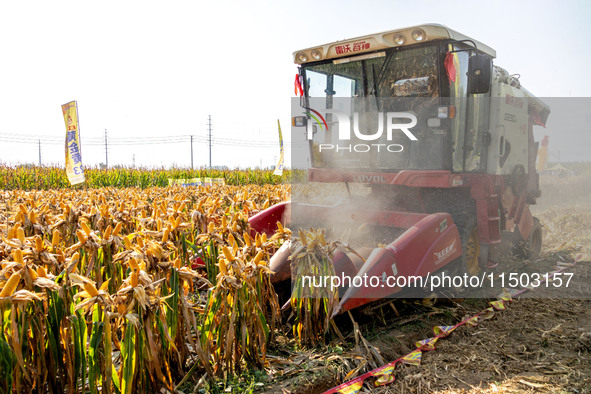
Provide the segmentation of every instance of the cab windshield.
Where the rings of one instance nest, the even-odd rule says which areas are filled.
[[[433,117],[432,110],[439,102],[438,45],[431,45],[413,48],[394,48],[390,50],[354,57],[334,60],[303,66],[303,73],[308,106],[326,115],[328,130],[315,128],[311,146],[312,165],[316,167],[383,170],[422,169],[443,169],[443,136],[431,133],[427,136],[426,117]],[[388,113],[412,113],[418,121],[412,131],[418,140],[411,140],[405,133],[395,132],[388,135],[385,128],[382,134],[377,133],[382,119],[385,124]],[[338,121],[337,111],[342,120],[342,114],[348,114],[350,129],[366,130],[377,137],[370,141],[352,132],[349,140],[343,141],[338,131],[345,124]],[[409,121],[408,117],[392,121],[405,123]]]
[[[309,97],[364,97],[368,96],[387,97],[431,97],[438,96],[438,80],[437,57],[438,51],[436,45],[418,48],[400,50],[396,49],[372,54],[374,57],[364,60],[354,60],[347,62],[340,59],[321,64],[312,65],[305,68],[305,72],[307,92]]]

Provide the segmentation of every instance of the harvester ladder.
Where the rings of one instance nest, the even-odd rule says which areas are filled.
[[[526,200],[525,195],[522,195],[522,196],[515,198],[511,207],[508,217],[509,219],[513,219],[515,224],[519,224],[521,220],[522,215],[527,204],[526,205]]]
[[[476,200],[478,220],[479,230],[481,237],[481,242],[492,244],[501,243],[500,228],[500,220],[498,196],[497,194],[491,194],[483,198]]]

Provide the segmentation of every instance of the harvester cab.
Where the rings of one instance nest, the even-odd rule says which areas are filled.
[[[501,242],[508,241],[528,255],[540,253],[542,236],[540,223],[530,213],[528,205],[535,203],[540,194],[535,164],[537,145],[533,136],[533,125],[545,125],[550,108],[520,85],[518,77],[493,64],[497,52],[486,45],[441,25],[429,24],[364,36],[301,50],[294,53],[294,60],[299,66],[295,81],[297,98],[292,101],[292,127],[303,132],[310,148],[308,178],[310,182],[360,184],[370,186],[362,204],[352,202],[330,205],[288,203],[263,212],[250,220],[254,230],[271,232],[277,219],[285,222],[303,217],[312,218],[315,223],[333,223],[347,219],[373,227],[381,236],[380,247],[369,245],[361,259],[341,252],[336,252],[333,262],[337,276],[366,277],[361,286],[341,286],[340,312],[400,293],[409,282],[400,278],[424,278],[443,271],[450,276],[473,276],[496,266]],[[271,262],[276,282],[289,278],[289,260],[285,251]],[[367,278],[381,278],[378,286],[369,286]]]

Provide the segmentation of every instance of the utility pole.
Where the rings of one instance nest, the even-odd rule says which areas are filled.
[[[40,138],[38,141],[39,160],[39,166],[43,165],[41,163],[41,149]]]
[[[191,144],[191,168],[194,169],[193,162],[193,135],[190,136]]]
[[[212,142],[211,141],[211,115],[209,115],[208,129],[209,131],[209,166],[210,170],[212,168],[211,151],[211,146]]]
[[[105,157],[106,161],[105,162],[106,168],[108,168],[108,150],[107,133],[107,129],[105,129]]]

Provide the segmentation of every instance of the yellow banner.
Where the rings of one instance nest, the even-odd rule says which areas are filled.
[[[279,119],[278,122],[279,137],[280,147],[280,155],[276,167],[274,171],[274,175],[282,176],[283,171],[284,167],[284,149],[283,140]]]
[[[542,172],[546,169],[549,138],[548,136],[544,136],[542,140],[541,144],[538,150],[537,156],[537,160],[536,169],[538,173]]]
[[[63,105],[62,106],[62,112],[64,117],[66,128],[65,155],[67,176],[72,186],[85,181],[81,158],[81,154],[77,105],[76,101],[72,101]]]

